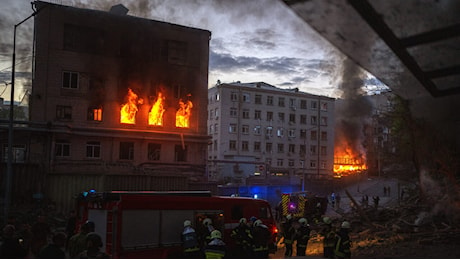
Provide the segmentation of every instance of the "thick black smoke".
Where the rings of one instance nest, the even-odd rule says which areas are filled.
[[[363,147],[364,135],[363,131],[365,125],[369,120],[372,113],[373,106],[369,99],[365,95],[364,97],[365,91],[363,91],[365,74],[352,60],[346,59],[342,65],[342,80],[338,87],[342,92],[341,97],[336,104],[336,124],[335,135],[336,144],[343,148],[340,144],[345,144],[355,153],[359,153],[362,157],[366,155]]]

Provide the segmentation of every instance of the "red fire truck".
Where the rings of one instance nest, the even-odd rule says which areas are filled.
[[[276,248],[277,229],[269,203],[263,200],[239,197],[226,197],[212,196],[210,192],[153,192],[149,191],[141,192],[116,191],[106,192],[99,192],[92,191],[81,193],[77,200],[78,207],[77,212],[80,225],[88,220],[93,221],[96,227],[95,231],[102,236],[105,252],[116,258],[182,258],[181,237],[184,219],[192,221],[194,227],[200,227],[204,218],[211,218],[214,227],[222,232],[224,241],[228,246],[228,251],[231,255],[234,243],[230,237],[231,230],[238,225],[240,218],[244,217],[248,219],[253,216],[263,221],[272,234],[272,254]]]

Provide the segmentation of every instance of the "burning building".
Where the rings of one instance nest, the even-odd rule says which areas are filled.
[[[34,3],[40,11],[35,17],[35,46],[34,77],[30,102],[30,123],[38,127],[34,139],[36,143],[29,146],[30,159],[40,162],[48,174],[105,174],[185,175],[199,181],[205,174],[205,165],[207,142],[207,90],[210,31],[130,16],[126,8],[118,6],[109,12],[77,8],[38,1]]]

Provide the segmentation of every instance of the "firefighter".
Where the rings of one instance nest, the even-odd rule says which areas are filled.
[[[242,217],[239,221],[239,225],[235,228],[232,230],[231,237],[235,242],[236,246],[235,251],[236,249],[235,256],[238,258],[250,258],[252,251],[253,238],[251,232],[251,230],[247,224],[247,219]]]
[[[252,231],[252,235],[254,240],[253,249],[253,258],[259,259],[264,258],[268,258],[269,254],[269,249],[268,245],[271,237],[270,231],[269,231],[267,226],[263,224],[261,220],[259,219],[254,222],[254,226]]]
[[[222,240],[222,235],[220,231],[218,230],[213,230],[210,235],[211,240],[205,248],[205,255],[207,259],[221,259],[225,257],[226,253],[226,245]]]
[[[292,224],[293,222],[292,216],[293,215],[289,214],[286,216],[286,220],[282,223],[282,235],[284,238],[284,242],[286,250],[285,251],[285,257],[291,257],[292,255],[292,248],[294,240],[295,230],[295,229]]]
[[[297,252],[297,256],[305,256],[308,243],[310,237],[310,233],[311,231],[306,218],[302,218],[298,221],[300,225],[296,233],[295,239],[297,240],[297,248],[296,246]]]
[[[324,258],[334,258],[334,250],[336,235],[332,227],[332,222],[330,218],[328,217],[324,217],[323,220],[324,226],[320,233],[324,238],[323,239],[323,254]]]
[[[350,228],[351,227],[349,222],[348,221],[344,221],[341,225],[341,227],[339,231],[338,231],[336,235],[336,239],[334,251],[334,254],[336,258],[351,258],[351,244],[349,236]]]
[[[202,258],[202,256],[201,252],[197,235],[194,228],[193,229],[192,224],[190,220],[185,220],[184,223],[184,228],[182,234],[183,251],[185,259],[186,258]]]
[[[199,239],[201,247],[203,248],[210,242],[211,238],[211,233],[214,229],[213,225],[212,224],[212,220],[209,218],[205,218],[202,222],[201,228],[199,228]]]

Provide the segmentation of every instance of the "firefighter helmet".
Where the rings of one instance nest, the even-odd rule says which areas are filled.
[[[246,224],[247,223],[247,219],[245,218],[241,218],[239,221],[239,223]]]
[[[348,221],[344,221],[341,226],[342,228],[346,229],[350,229],[351,227],[350,223]]]
[[[324,217],[323,220],[324,223],[327,224],[331,224],[332,222],[330,218],[328,217]]]
[[[189,220],[185,220],[184,223],[184,227],[191,226],[191,221]]]
[[[222,235],[220,231],[219,230],[215,230],[211,232],[211,239],[213,239],[217,238],[222,239]]]
[[[289,220],[293,219],[292,218],[292,216],[293,215],[290,214],[286,215],[286,219]]]
[[[206,218],[203,220],[203,224],[206,226],[210,225],[211,223],[212,225],[212,220],[210,218]]]
[[[262,225],[262,221],[259,219],[254,222],[254,227],[256,227]]]
[[[307,219],[305,218],[300,218],[298,222],[303,226],[306,226],[308,223]]]

